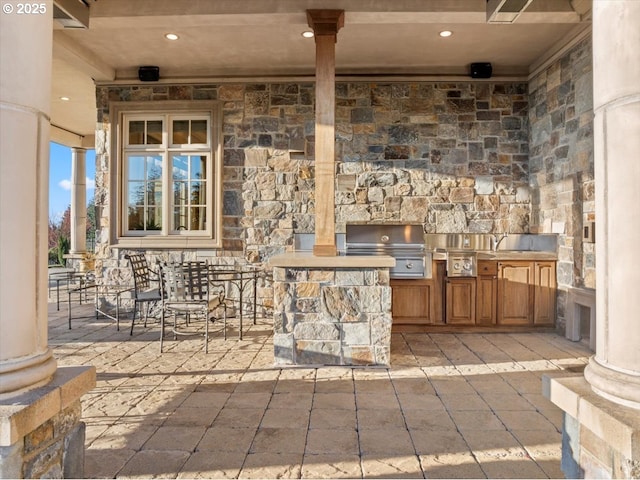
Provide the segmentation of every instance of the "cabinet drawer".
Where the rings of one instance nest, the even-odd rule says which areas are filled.
[[[478,275],[497,275],[498,271],[498,262],[494,261],[478,261]]]

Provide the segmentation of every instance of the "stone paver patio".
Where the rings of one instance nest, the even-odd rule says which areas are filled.
[[[159,354],[157,324],[138,326],[130,338],[128,316],[118,332],[110,319],[95,319],[90,306],[74,306],[73,329],[68,331],[66,304],[58,311],[49,304],[49,342],[60,365],[94,365],[97,369],[97,387],[83,398],[83,418],[86,423],[86,476],[92,478],[551,478],[560,478],[561,411],[541,395],[541,375],[583,368],[591,353],[586,347],[550,333],[512,334],[392,334],[392,368],[273,368],[272,327],[265,319],[247,327],[243,341],[239,341],[232,327],[226,342],[217,326],[207,354],[202,351],[202,338],[167,339],[164,354]]]

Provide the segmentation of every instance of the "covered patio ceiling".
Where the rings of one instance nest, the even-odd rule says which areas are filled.
[[[487,23],[487,5],[499,0],[364,0],[135,0],[55,0],[56,6],[89,9],[89,28],[65,28],[60,21],[54,22],[52,109],[53,139],[65,143],[92,143],[95,126],[95,84],[138,84],[137,72],[141,65],[154,65],[160,68],[160,83],[274,80],[280,78],[313,78],[315,63],[315,41],[301,37],[308,28],[306,9],[341,9],[345,11],[345,26],[340,31],[336,48],[336,73],[343,78],[375,77],[382,79],[412,76],[442,80],[467,78],[471,62],[491,62],[494,79],[525,79],[573,38],[590,28],[590,0],[534,0],[513,24]],[[167,33],[177,33],[179,40],[171,41],[164,38]],[[439,36],[443,29],[454,33],[446,39]]]

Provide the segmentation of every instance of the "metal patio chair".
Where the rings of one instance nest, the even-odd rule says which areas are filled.
[[[159,303],[162,299],[162,294],[159,287],[151,287],[151,281],[159,281],[158,275],[151,271],[149,267],[144,254],[138,253],[125,255],[125,258],[129,260],[131,266],[134,285],[133,291],[134,307],[130,333],[132,335],[135,322],[138,310],[138,304],[146,304],[146,310],[144,316],[144,326],[146,327],[149,310],[152,303]]]
[[[191,324],[193,320],[204,320],[205,353],[208,353],[209,333],[209,323],[220,318],[215,312],[221,309],[226,333],[225,289],[223,283],[210,281],[209,268],[206,262],[196,261],[189,261],[178,264],[166,263],[160,265],[161,286],[163,299],[163,308],[161,319],[160,352],[162,352],[165,332],[166,314],[172,315],[173,321],[171,326],[175,340],[178,335],[200,335],[202,330]],[[179,316],[183,317],[183,324],[179,326],[178,321]]]

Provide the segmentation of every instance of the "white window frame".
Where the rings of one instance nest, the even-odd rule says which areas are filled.
[[[113,246],[128,248],[222,248],[222,212],[223,208],[222,183],[223,168],[222,153],[222,118],[220,102],[202,101],[162,101],[158,102],[111,102],[110,107],[110,118],[114,120],[111,151],[115,153],[111,162],[110,177],[111,220],[110,241]],[[142,155],[158,155],[162,157],[162,230],[128,230],[128,176],[126,156],[138,152]],[[206,230],[171,230],[173,211],[173,185],[171,159],[175,155],[198,155],[207,157]],[[135,120],[155,120],[163,118],[162,145],[129,145],[128,122]],[[197,120],[208,119],[207,144],[172,144],[173,134],[173,120]]]

